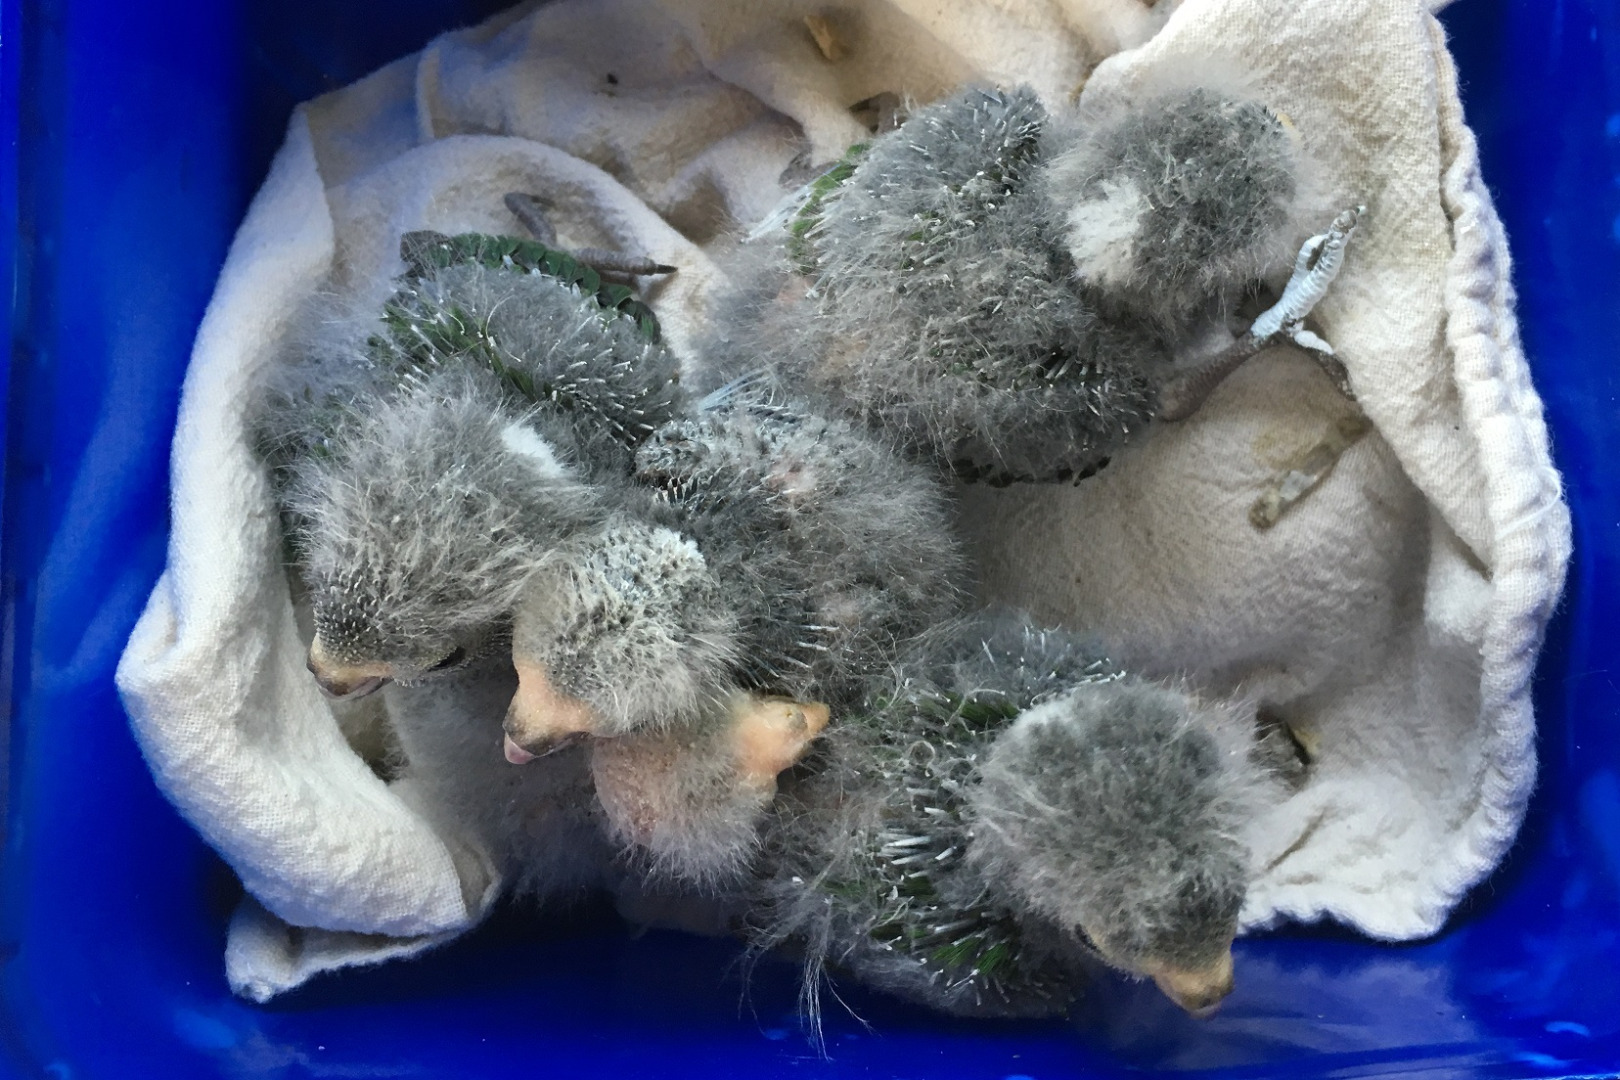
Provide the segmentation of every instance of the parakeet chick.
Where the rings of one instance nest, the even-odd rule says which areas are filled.
[[[869,712],[828,732],[808,771],[785,789],[769,826],[756,943],[764,948],[795,941],[805,952],[809,997],[823,965],[844,968],[865,981],[948,1012],[976,1015],[1043,1015],[1064,1010],[1093,952],[1116,967],[1151,976],[1182,1006],[1198,1012],[1218,1002],[1231,985],[1230,947],[1250,870],[1238,832],[1276,784],[1263,768],[1255,725],[1234,708],[1211,706],[1182,691],[1123,675],[1072,634],[1039,630],[1006,616],[977,619],[926,639],[888,691],[873,696]]]
[[[627,479],[637,442],[678,412],[681,400],[676,360],[659,343],[650,311],[588,270],[561,262],[562,278],[548,271],[549,250],[534,243],[496,238],[408,234],[402,246],[408,269],[383,307],[383,316],[309,317],[309,330],[269,376],[256,413],[259,440],[278,477],[296,558],[308,587],[317,625],[309,665],[326,691],[340,695],[365,692],[392,678],[414,680],[440,673],[478,655],[492,635],[499,637],[518,590],[541,554],[605,515],[598,487]]]
[[[284,493],[285,507],[299,524],[301,570],[313,611],[315,631],[308,664],[324,691],[340,697],[367,692],[390,680],[411,682],[445,673],[485,653],[503,634],[503,625],[533,564],[545,550],[602,518],[597,492],[574,476],[537,429],[532,417],[509,406],[489,372],[454,369],[439,371],[345,422],[321,452],[305,456],[293,469]]]
[[[735,877],[752,851],[757,821],[774,795],[777,773],[793,764],[829,718],[826,705],[762,699],[739,689],[744,644],[730,598],[692,539],[665,527],[622,519],[576,542],[560,546],[542,557],[516,609],[512,654],[520,683],[506,711],[505,760],[520,766],[583,741],[598,799],[619,842],[650,857],[654,869],[708,886]]]
[[[830,717],[860,700],[873,673],[886,670],[902,643],[959,609],[962,562],[937,476],[887,450],[862,431],[769,400],[754,388],[734,387],[655,432],[636,453],[642,524],[618,526],[543,561],[515,611],[513,656],[521,681],[508,716],[509,757],[516,762],[583,735],[591,735],[599,795],[622,840],[644,850],[662,870],[713,881],[741,869],[754,848],[753,825],[772,799],[776,774],[793,763]]]
[[[807,188],[797,208],[743,251],[736,273],[745,283],[725,302],[713,349],[727,375],[758,353],[776,356],[778,373],[792,392],[813,394],[949,465],[961,477],[999,483],[1089,476],[1121,444],[1161,415],[1161,393],[1207,359],[1210,341],[1231,342],[1226,320],[1299,243],[1302,152],[1289,124],[1254,100],[1200,89],[1137,99],[1128,108],[1052,120],[1030,89],[1005,92],[973,88],[916,111],[899,129],[851,149],[845,161]]]
[[[1043,1016],[1063,1013],[1071,998],[1078,945],[1045,920],[1022,918],[1023,907],[1001,895],[966,857],[974,835],[970,800],[979,762],[997,733],[1022,711],[1079,686],[1120,678],[1113,667],[1069,635],[1040,633],[1012,615],[981,615],[939,628],[912,644],[886,683],[876,685],[867,703],[824,735],[801,773],[791,774],[767,823],[755,897],[751,941],[761,951],[787,945],[804,956],[805,1010],[815,1016],[824,968],[845,971],[864,982],[945,1012],[977,1016]]]
[[[619,516],[602,528],[546,551],[538,560],[520,599],[514,625],[513,659],[522,686],[513,703],[509,734],[515,749],[531,754],[551,748],[535,734],[548,724],[558,737],[589,734],[612,737],[647,727],[662,728],[685,718],[718,710],[732,692],[743,648],[738,631],[739,618],[696,542],[689,536],[659,525]]]
[[[1173,1000],[1194,1015],[1213,1009],[1233,988],[1232,942],[1252,870],[1242,834],[1246,821],[1283,790],[1280,779],[1265,770],[1255,720],[1229,703],[1211,704],[1164,685],[1125,680],[1057,697],[1023,713],[994,740],[969,799],[975,828],[968,861],[1010,901],[1086,939],[1108,964],[1151,978]]]

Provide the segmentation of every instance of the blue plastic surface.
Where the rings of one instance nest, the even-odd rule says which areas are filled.
[[[0,806],[6,818],[0,897],[0,1077],[173,1078],[652,1076],[1040,1078],[1191,1071],[1218,1077],[1529,1077],[1615,1074],[1620,1058],[1620,487],[1608,472],[1620,442],[1620,12],[1610,0],[1462,0],[1446,14],[1489,178],[1513,241],[1524,331],[1576,515],[1577,563],[1539,675],[1542,781],[1519,847],[1437,940],[1395,949],[1330,931],[1284,933],[1239,944],[1237,991],[1212,1021],[1185,1019],[1147,986],[1110,986],[1065,1025],[964,1025],[852,991],[845,995],[873,1027],[829,1010],[829,1059],[817,1059],[798,1032],[790,967],[766,963],[745,988],[732,945],[658,933],[633,941],[612,915],[589,911],[536,923],[516,912],[423,961],[341,976],[262,1009],[230,998],[220,962],[235,882],[153,789],[112,687],[112,668],[164,559],[168,441],[189,345],[231,235],[278,142],[290,104],[353,79],[447,27],[488,15],[501,1],[0,0],[0,256],[13,302],[0,308],[7,367],[0,690],[10,735]]]

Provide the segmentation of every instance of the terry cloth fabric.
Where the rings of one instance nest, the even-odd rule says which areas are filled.
[[[977,551],[985,596],[1097,634],[1129,666],[1252,697],[1295,728],[1317,762],[1306,785],[1253,829],[1258,874],[1244,916],[1249,925],[1328,916],[1390,941],[1428,935],[1512,843],[1535,775],[1529,677],[1569,556],[1569,521],[1515,326],[1506,242],[1482,181],[1440,28],[1421,0],[1098,0],[895,0],[843,7],[775,0],[562,0],[459,31],[294,114],[285,145],[240,230],[195,345],[173,448],[173,532],[168,567],[131,639],[117,676],[135,731],[161,788],[238,873],[252,898],[232,923],[227,968],[237,992],[263,1000],[331,967],[382,960],[440,942],[478,921],[499,889],[487,863],[367,768],[308,676],[269,484],[244,431],[245,393],[303,299],[318,288],[364,292],[396,272],[399,235],[414,228],[521,232],[501,202],[506,191],[537,191],[553,201],[561,244],[639,251],[681,269],[649,292],[673,348],[685,355],[720,276],[703,247],[768,213],[798,165],[831,160],[866,132],[849,107],[884,92],[923,102],[961,83],[1031,84],[1051,104],[1130,91],[1164,69],[1211,62],[1243,70],[1302,133],[1336,207],[1365,203],[1369,212],[1317,320],[1348,369],[1359,412],[1302,356],[1279,348],[1246,365],[1191,421],[1161,427],[1080,487],[963,488],[960,518]],[[1267,529],[1250,512],[1305,476],[1320,482]]]

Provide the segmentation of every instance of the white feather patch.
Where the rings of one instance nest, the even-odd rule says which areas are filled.
[[[514,422],[506,427],[501,434],[502,445],[509,451],[530,461],[542,477],[549,479],[562,479],[568,477],[568,470],[558,459],[552,449],[538,433],[522,423]]]
[[[1101,284],[1127,277],[1134,263],[1135,242],[1142,218],[1149,205],[1136,185],[1127,181],[1107,181],[1102,184],[1102,196],[1078,202],[1069,212],[1067,238],[1079,277]]]

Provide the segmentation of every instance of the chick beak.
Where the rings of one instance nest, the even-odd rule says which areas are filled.
[[[536,755],[524,749],[515,742],[509,734],[504,737],[504,756],[509,763],[516,765],[524,764],[535,759]]]
[[[738,695],[732,706],[733,730],[738,763],[742,772],[763,783],[773,783],[777,775],[797,762],[809,745],[826,726],[830,718],[829,706],[818,702],[801,702],[780,698]]]
[[[509,706],[504,725],[504,754],[509,763],[521,764],[561,749],[598,730],[601,719],[588,703],[559,692],[552,683],[543,665],[513,658],[519,679],[518,688]]]
[[[392,679],[394,671],[391,665],[379,661],[355,665],[343,664],[335,661],[328,655],[318,635],[310,644],[306,664],[322,692],[330,697],[341,700],[360,698],[375,691]]]
[[[1176,1004],[1195,1017],[1204,1018],[1212,1014],[1234,987],[1233,958],[1228,947],[1215,962],[1204,967],[1191,969],[1160,966],[1149,973],[1161,990]]]
[[[509,763],[519,765],[557,753],[577,743],[587,736],[584,732],[563,735],[539,745],[535,745],[532,751],[518,744],[509,734],[504,737],[504,756]]]

